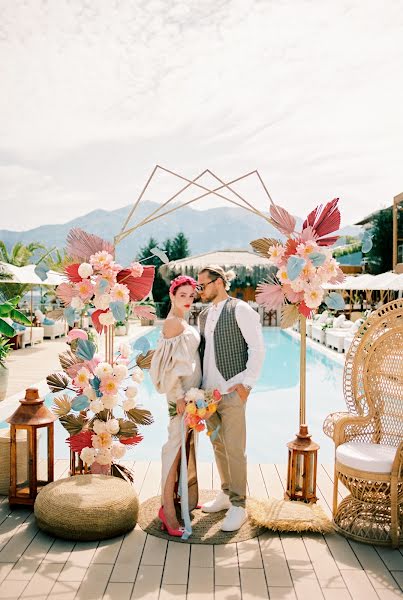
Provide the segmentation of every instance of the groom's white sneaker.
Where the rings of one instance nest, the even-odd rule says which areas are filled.
[[[235,531],[239,529],[245,522],[248,518],[248,516],[245,508],[237,506],[231,506],[226,515],[221,527],[221,531]]]
[[[201,508],[203,512],[209,513],[213,513],[217,512],[231,508],[231,504],[228,495],[221,490],[218,495],[214,499],[203,504]]]

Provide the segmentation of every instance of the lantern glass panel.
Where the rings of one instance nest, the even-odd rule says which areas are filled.
[[[48,438],[49,432],[47,427],[45,427],[36,429],[37,445],[37,475],[38,485],[42,482],[46,483],[48,480]]]
[[[28,452],[27,431],[24,429],[16,429],[16,475],[17,493],[24,490],[27,491],[28,487],[28,479],[29,475],[28,464]]]
[[[296,465],[296,472],[295,491],[298,492],[302,492],[303,488],[304,480],[304,455],[301,453],[297,452],[295,457]]]
[[[310,495],[314,495],[315,491],[314,486],[314,477],[315,471],[314,466],[315,454],[313,453],[309,453],[307,457],[307,473],[309,473],[309,479],[307,487],[308,489],[308,494]]]

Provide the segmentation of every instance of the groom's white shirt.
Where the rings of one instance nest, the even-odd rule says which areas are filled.
[[[236,306],[235,312],[235,316],[237,323],[248,346],[248,358],[246,369],[227,381],[223,377],[217,368],[216,363],[214,345],[214,331],[224,305],[227,300],[224,300],[216,304],[212,304],[208,312],[205,327],[205,347],[203,365],[203,380],[202,385],[204,389],[218,389],[222,394],[226,393],[231,386],[241,383],[253,387],[258,379],[263,364],[265,352],[262,329],[260,322],[259,314],[244,301],[239,301]]]

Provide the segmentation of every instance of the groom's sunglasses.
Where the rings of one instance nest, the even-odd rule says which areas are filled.
[[[215,282],[218,278],[217,276],[217,278],[212,280],[205,284],[198,284],[195,288],[196,291],[200,293],[200,292],[204,291],[206,287],[210,284]]]

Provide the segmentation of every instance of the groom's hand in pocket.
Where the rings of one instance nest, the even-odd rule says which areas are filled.
[[[237,385],[232,386],[228,389],[228,393],[230,393],[234,391],[236,391],[243,402],[245,402],[248,398],[250,391],[251,390],[247,388],[241,384],[237,384]]]
[[[184,399],[183,398],[177,400],[176,403],[177,414],[180,415],[184,414],[186,406],[186,403]]]

